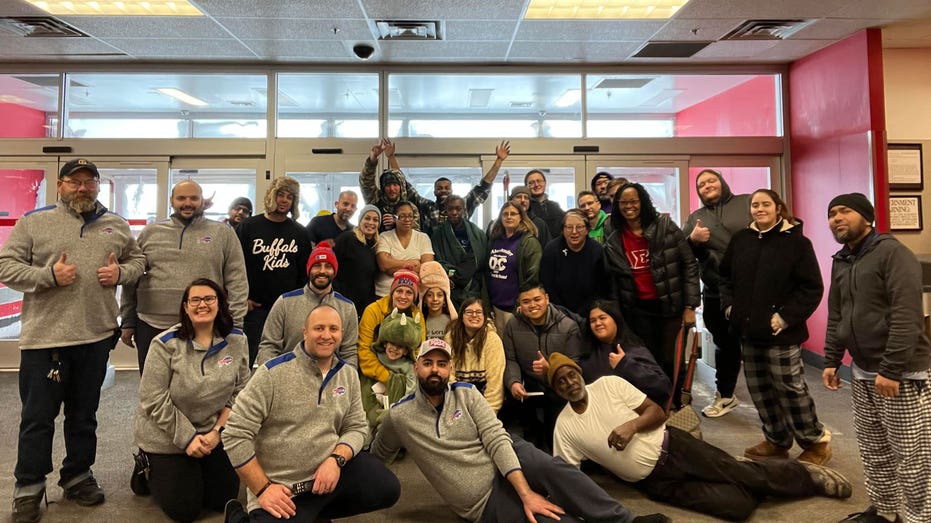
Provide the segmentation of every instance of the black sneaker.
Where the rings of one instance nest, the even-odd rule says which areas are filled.
[[[231,499],[226,504],[224,510],[224,523],[236,523],[247,522],[249,521],[249,517],[242,504],[238,499]]]
[[[866,511],[851,514],[840,522],[841,523],[849,522],[854,523],[890,523],[890,521],[878,514],[877,510],[874,506],[870,506]],[[893,523],[901,523],[902,519],[897,515]]]
[[[660,513],[650,514],[651,515],[638,516],[634,518],[633,523],[669,523],[673,520],[665,515]]]
[[[89,476],[76,484],[64,489],[65,498],[69,499],[82,506],[93,506],[103,503],[105,499],[105,495],[103,490],[98,484],[96,480],[93,476]]]
[[[133,455],[134,459],[134,467],[130,481],[131,492],[139,496],[146,496],[150,495],[150,490],[148,480],[149,465],[147,455],[140,449],[137,453]]]
[[[14,498],[12,506],[12,519],[14,523],[36,523],[40,521],[42,517],[41,511],[39,506],[41,501],[46,498],[46,493],[44,487],[38,494],[31,496],[25,496]]]

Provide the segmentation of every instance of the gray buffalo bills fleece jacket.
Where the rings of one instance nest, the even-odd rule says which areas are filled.
[[[288,485],[308,480],[338,444],[347,445],[355,455],[361,450],[368,428],[361,400],[360,385],[357,370],[333,355],[331,368],[326,375],[322,374],[315,358],[306,352],[302,341],[293,351],[273,359],[260,366],[243,391],[238,395],[222,438],[225,449],[233,466],[239,468],[256,458],[271,481]],[[260,508],[254,493],[248,492],[248,511]]]
[[[470,384],[458,382],[450,385],[443,402],[438,409],[431,404],[420,388],[413,394],[393,405],[387,413],[371,447],[371,452],[382,460],[391,456],[400,448],[406,448],[424,475],[458,516],[469,521],[479,521],[491,494],[496,474],[506,475],[521,468],[510,437],[481,393]]]
[[[119,313],[114,287],[102,287],[98,281],[97,270],[107,264],[110,254],[114,254],[120,269],[118,285],[133,284],[144,271],[144,257],[131,233],[126,221],[97,202],[93,211],[82,216],[61,202],[32,211],[20,218],[0,252],[0,283],[23,293],[21,349],[65,347],[97,342],[114,335]],[[77,279],[71,285],[59,286],[54,276],[53,265],[65,254],[65,263],[76,266]]]
[[[179,324],[156,336],[150,348],[139,388],[140,403],[135,415],[134,430],[136,446],[147,452],[162,454],[182,454],[196,435],[208,432],[215,426],[221,410],[232,406],[238,393],[244,388],[252,372],[248,364],[248,343],[242,331],[236,328],[225,338],[215,337],[210,347],[204,347],[194,341],[177,337]]]
[[[146,272],[135,286],[125,286],[121,294],[121,319],[123,328],[135,328],[137,317],[156,328],[165,329],[178,322],[178,310],[186,287],[196,278],[209,278],[227,290],[230,309],[236,325],[242,325],[247,309],[248,285],[242,249],[233,227],[199,216],[187,223],[175,215],[168,219],[147,225],[138,236],[138,243],[146,258]]]

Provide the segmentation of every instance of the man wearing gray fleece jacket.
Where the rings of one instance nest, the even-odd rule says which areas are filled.
[[[320,305],[306,317],[303,341],[291,351],[261,365],[238,397],[221,439],[231,462],[248,489],[248,516],[234,500],[227,505],[227,521],[274,521],[284,516],[297,517],[299,521],[315,521],[319,518],[340,518],[393,506],[400,494],[400,485],[395,475],[368,453],[359,453],[367,433],[367,424],[361,401],[360,385],[357,370],[335,356],[341,337],[341,321],[337,310],[328,305]]]
[[[0,283],[23,293],[21,349],[19,384],[22,407],[13,507],[13,520],[35,522],[41,518],[39,504],[45,493],[45,478],[52,470],[52,445],[56,418],[64,402],[64,435],[67,451],[60,474],[65,497],[85,506],[102,503],[105,495],[90,472],[96,456],[96,413],[109,355],[116,342],[118,308],[114,287],[134,283],[144,271],[144,258],[123,218],[110,212],[96,200],[99,187],[99,172],[94,164],[82,158],[67,162],[61,169],[57,186],[59,200],[56,204],[27,213],[19,219],[0,253]]]
[[[185,289],[190,282],[198,278],[207,278],[216,282],[227,291],[230,308],[236,326],[242,326],[247,309],[248,285],[242,249],[233,227],[203,217],[204,205],[201,186],[190,179],[174,185],[171,196],[172,215],[168,219],[147,225],[138,236],[138,243],[146,258],[146,272],[134,286],[124,286],[121,295],[121,317],[122,339],[127,346],[136,346],[140,375],[152,340],[157,334],[169,328],[178,321],[178,309]]]
[[[535,514],[564,521],[608,522],[653,521],[635,517],[582,472],[561,460],[545,454],[522,440],[513,442],[482,394],[469,383],[449,384],[451,350],[444,340],[430,339],[422,344],[415,368],[419,384],[416,392],[392,406],[387,413],[372,445],[372,454],[383,459],[393,456],[400,448],[405,448],[427,479],[458,517],[473,522],[511,522],[532,520]]]

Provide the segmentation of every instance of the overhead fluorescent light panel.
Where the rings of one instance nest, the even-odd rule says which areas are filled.
[[[54,15],[107,16],[203,16],[202,12],[187,0],[24,0],[28,3],[42,10]]]
[[[201,107],[209,105],[207,102],[202,100],[176,88],[156,88],[155,90],[160,93],[192,106]]]
[[[562,108],[569,107],[579,103],[581,99],[581,93],[580,89],[567,89],[564,94],[554,101],[554,106]]]
[[[594,19],[598,20],[627,19],[667,19],[671,17],[690,0],[531,0],[524,19]]]

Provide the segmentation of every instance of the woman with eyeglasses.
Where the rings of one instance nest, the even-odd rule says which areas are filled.
[[[482,300],[477,297],[469,297],[464,300],[459,309],[459,317],[452,321],[445,339],[452,349],[452,373],[450,380],[470,383],[482,393],[494,411],[499,412],[504,400],[503,377],[506,363],[502,340],[495,330],[494,324],[489,321]]]
[[[695,307],[700,306],[700,294],[698,265],[683,233],[667,214],[660,214],[656,209],[648,192],[640,183],[626,183],[616,192],[611,219],[613,229],[605,241],[606,268],[612,297],[619,301],[623,314],[633,330],[644,342],[671,381],[675,379],[676,340],[682,326],[695,324]],[[673,400],[677,408],[681,403],[680,394],[682,379],[678,379]],[[680,378],[686,374],[681,368]]]
[[[602,295],[605,284],[604,274],[603,247],[599,242],[589,236],[590,224],[582,210],[570,209],[564,216],[562,222],[562,235],[547,244],[543,250],[540,266],[540,278],[552,304],[562,306],[583,317],[588,313],[588,305],[597,297]]]
[[[522,208],[511,202],[507,202],[502,207],[489,233],[489,248],[488,265],[489,269],[486,273],[486,291],[493,310],[495,327],[499,332],[503,332],[508,320],[513,316],[519,292],[536,286],[539,282],[539,272],[542,249],[536,238],[537,229]]]
[[[146,485],[138,464],[131,485],[136,494],[145,494],[149,489],[156,502],[168,517],[176,521],[193,521],[205,509],[222,512],[227,501],[238,496],[239,479],[223,449],[220,437],[236,397],[250,377],[247,340],[242,331],[234,328],[226,294],[218,284],[208,279],[197,279],[184,290],[178,324],[161,333],[152,341],[139,388],[139,402],[134,423],[135,441],[144,462],[147,457],[149,471]]]
[[[419,274],[421,263],[434,260],[434,253],[430,237],[426,234],[414,229],[414,220],[417,215],[412,202],[402,201],[396,205],[396,223],[395,228],[380,234],[376,249],[376,258],[380,271],[376,279],[376,296],[383,297],[389,294],[395,272],[402,269],[407,269]]]

